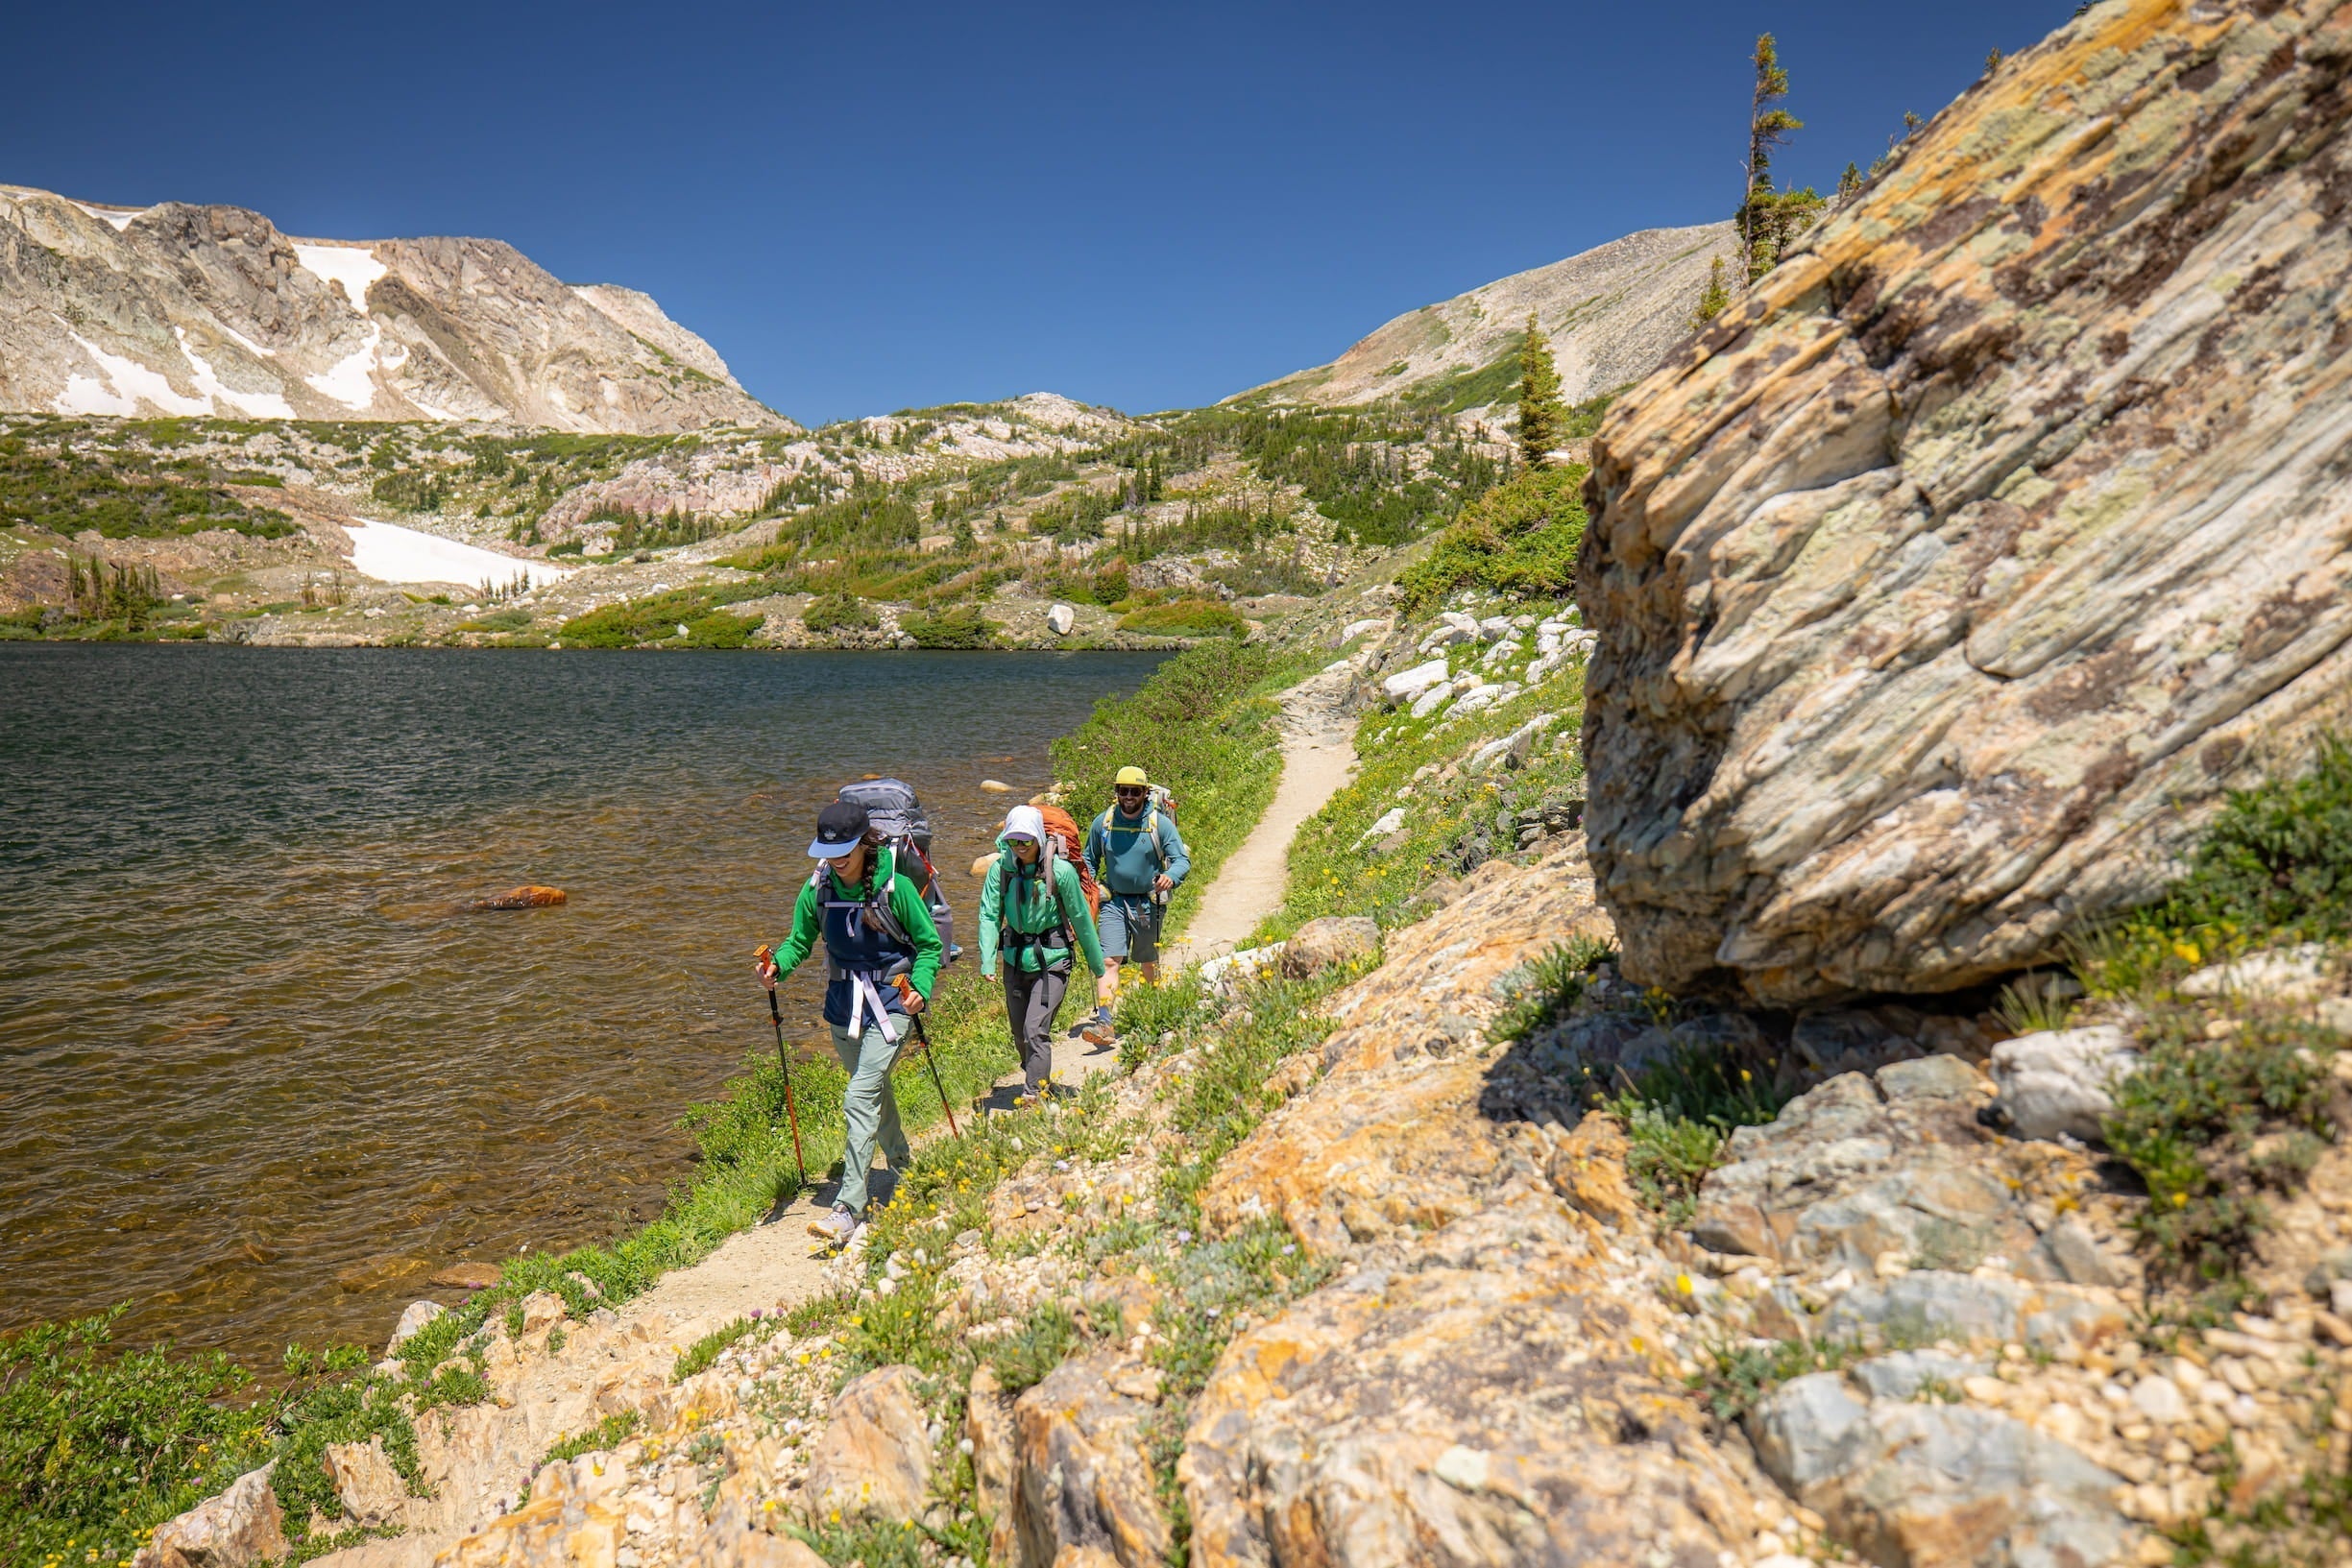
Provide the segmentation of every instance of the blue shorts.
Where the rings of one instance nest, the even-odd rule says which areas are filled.
[[[1147,896],[1112,896],[1104,898],[1098,921],[1098,931],[1105,957],[1130,958],[1139,963],[1155,963],[1158,958],[1158,931],[1164,906],[1155,904]]]

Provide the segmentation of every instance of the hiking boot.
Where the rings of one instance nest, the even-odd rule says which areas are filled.
[[[1105,1046],[1114,1043],[1117,1037],[1111,1013],[1108,1008],[1098,1008],[1094,1017],[1085,1024],[1080,1031],[1080,1038],[1093,1045]]]
[[[858,1216],[844,1205],[837,1203],[828,1214],[809,1223],[807,1229],[810,1234],[837,1247],[845,1247],[855,1235],[860,1223]]]

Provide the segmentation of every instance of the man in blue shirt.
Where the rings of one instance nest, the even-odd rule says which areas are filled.
[[[1084,852],[1103,894],[1099,928],[1106,969],[1098,984],[1098,1009],[1084,1035],[1090,1042],[1106,1045],[1114,1036],[1112,1018],[1121,966],[1131,956],[1148,981],[1157,981],[1159,926],[1169,896],[1190,871],[1189,858],[1172,814],[1156,806],[1145,770],[1128,765],[1118,770],[1114,784],[1115,803],[1097,816],[1089,828]]]

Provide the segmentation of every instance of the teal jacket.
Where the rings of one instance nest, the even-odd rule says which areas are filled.
[[[1115,804],[1098,815],[1088,830],[1084,854],[1105,894],[1134,899],[1151,893],[1156,876],[1166,874],[1174,884],[1180,885],[1189,870],[1189,857],[1172,816],[1152,807],[1133,816],[1121,812]]]
[[[1077,868],[1067,860],[1055,859],[1053,894],[1046,893],[1037,865],[1021,866],[1006,839],[998,839],[998,858],[984,879],[981,900],[979,932],[982,976],[994,977],[1007,934],[1017,937],[1051,931],[1058,938],[1065,925],[1098,977],[1106,970],[1096,928]],[[1032,973],[1069,962],[1071,948],[1057,940],[1051,942],[1011,944],[1014,963],[1022,973]]]

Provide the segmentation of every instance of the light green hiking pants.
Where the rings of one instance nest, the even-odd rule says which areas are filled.
[[[901,1046],[886,1040],[879,1027],[868,1022],[861,1038],[853,1042],[846,1026],[831,1025],[837,1054],[850,1075],[845,1095],[846,1146],[843,1177],[837,1200],[861,1218],[868,1204],[868,1174],[878,1136],[891,1170],[903,1170],[911,1159],[889,1076]],[[911,1025],[901,1021],[901,1026],[911,1032]]]

